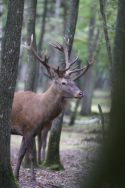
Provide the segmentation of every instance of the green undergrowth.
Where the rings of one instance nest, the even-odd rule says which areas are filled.
[[[64,168],[62,164],[60,164],[62,163],[58,164],[54,163],[56,164],[51,164],[51,165],[45,161],[39,166],[39,167],[44,169],[45,167],[45,169],[57,171],[64,170]]]

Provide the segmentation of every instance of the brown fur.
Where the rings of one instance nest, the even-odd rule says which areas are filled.
[[[32,145],[33,141],[33,137],[41,133],[42,129],[43,131],[43,138],[45,138],[44,144],[44,148],[46,144],[46,139],[49,128],[50,129],[52,122],[53,119],[59,115],[62,110],[65,103],[64,101],[66,96],[67,97],[76,97],[80,98],[83,96],[81,92],[74,82],[68,79],[67,79],[61,78],[63,79],[54,80],[52,84],[48,90],[45,93],[39,94],[29,91],[25,91],[17,92],[15,93],[12,107],[11,120],[11,133],[14,134],[21,135],[23,136],[18,158],[17,167],[16,165],[15,175],[17,179],[19,176],[19,171],[22,160],[25,154],[26,150],[30,153],[31,165],[32,179],[35,179],[33,164]],[[65,80],[65,86],[63,83]]]

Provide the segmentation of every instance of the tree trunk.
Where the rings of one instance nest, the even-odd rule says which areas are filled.
[[[30,44],[31,38],[32,33],[33,35],[33,45],[36,50],[36,43],[35,28],[36,14],[37,0],[28,0],[26,1],[27,13],[27,43]],[[34,56],[30,53],[28,53],[28,62],[27,77],[25,81],[25,90],[36,91],[36,78],[37,72],[36,74],[37,66],[36,61]],[[37,165],[36,148],[35,139],[35,137],[33,143],[33,145],[34,164],[36,167]],[[26,153],[23,164],[24,167],[29,167],[30,165],[30,161],[27,151]]]
[[[17,75],[18,65],[20,46],[21,29],[22,27],[23,13],[24,1],[22,0],[10,0],[8,3],[8,11],[7,20],[6,24],[4,37],[2,45],[1,65],[0,70],[0,187],[3,188],[15,188],[19,187],[16,182],[12,172],[12,169],[10,163],[10,116],[12,105],[13,96],[15,88]]]
[[[60,116],[56,118],[56,119],[53,123],[53,125],[51,129],[50,137],[49,141],[49,145],[46,158],[44,165],[47,166],[52,169],[56,169],[56,167],[59,171],[59,168],[63,168],[62,164],[60,162],[60,157],[59,150],[60,140],[61,132],[62,128],[63,114],[60,114]],[[69,15],[66,28],[65,35],[65,36],[69,38],[69,55],[70,57],[73,42],[75,31],[77,21],[78,11],[79,4],[79,0],[73,1],[71,0],[70,3]],[[55,164],[56,161],[56,166]]]
[[[43,12],[41,16],[42,18],[41,27],[39,40],[38,45],[38,52],[41,53],[43,46],[43,42],[45,33],[46,23],[46,18],[48,10],[48,0],[44,0]],[[38,86],[39,79],[40,81],[41,79],[40,83],[40,87],[42,84],[43,88],[47,89],[46,88],[46,86],[45,88],[43,82],[45,81],[46,84],[46,79],[42,71],[42,70],[39,69],[40,67],[39,63],[38,63],[36,72],[40,73],[36,75],[36,89]]]
[[[87,91],[87,93],[85,97],[82,101],[82,105],[80,114],[83,115],[89,115],[91,112],[92,98],[95,85],[96,77],[96,68],[95,63],[88,71],[84,77],[83,89]],[[96,9],[95,2],[94,2],[92,7],[91,8],[91,16],[89,26],[89,30],[88,47],[88,61],[94,58],[94,55],[96,51],[97,42],[98,40],[99,32],[97,31],[96,35],[95,33],[96,13]]]
[[[71,115],[69,125],[72,126],[75,124],[75,120],[77,115],[77,111],[80,103],[80,101],[81,100],[77,99],[75,105],[75,107]]]
[[[75,104],[74,110],[73,111],[70,116],[69,126],[73,126],[75,124],[75,120],[77,115],[77,111],[80,103],[82,101],[80,99],[76,99]],[[81,84],[81,79],[79,79],[76,81],[78,86],[79,88]],[[79,64],[78,68],[80,69],[81,65],[80,67],[81,62],[79,60]]]
[[[3,9],[3,4],[2,0],[0,0],[0,58],[1,56],[1,44],[3,32],[3,25],[2,21]],[[1,62],[0,61],[0,63],[1,63]]]
[[[48,167],[53,170],[57,170],[64,169],[63,165],[61,164],[60,157],[59,149],[60,143],[59,145],[60,141],[60,137],[62,128],[63,114],[62,112],[53,122],[51,130],[51,133],[49,139],[48,148],[46,158],[43,164],[43,166]]]
[[[36,44],[35,29],[36,12],[36,10],[37,0],[28,0],[26,1],[27,11],[27,43],[30,44],[31,38],[32,33],[33,35],[33,44],[34,48],[36,48]],[[32,91],[36,90],[35,85],[36,69],[36,61],[34,56],[30,53],[28,55],[28,64],[27,77],[25,83],[25,90],[32,90]]]
[[[83,185],[80,187],[89,188],[101,188],[105,187],[112,188],[121,188],[125,187],[125,149],[124,151],[125,145],[125,128],[124,124],[125,108],[125,74],[125,23],[125,1],[123,0],[119,0],[118,3],[118,12],[116,29],[116,33],[114,45],[113,61],[112,68],[112,94],[111,98],[112,100],[111,104],[110,123],[107,141],[104,144],[103,152],[97,163],[95,169],[94,167],[93,172],[88,180],[84,186]]]

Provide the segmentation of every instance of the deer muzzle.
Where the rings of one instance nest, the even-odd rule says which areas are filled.
[[[76,95],[76,98],[80,98],[80,99],[84,97],[85,96],[85,92],[81,91],[78,91]]]

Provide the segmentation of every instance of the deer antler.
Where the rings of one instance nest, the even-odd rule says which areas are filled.
[[[64,53],[66,68],[63,70],[59,70],[59,66],[58,68],[51,67],[53,66],[48,65],[48,57],[45,55],[41,57],[36,51],[33,47],[33,34],[31,37],[31,41],[29,45],[26,44],[22,46],[25,48],[34,55],[41,64],[44,65],[48,72],[51,78],[52,80],[52,78],[56,78],[57,76],[60,77],[69,77],[73,74],[77,72],[81,73],[80,74],[74,77],[73,80],[75,80],[77,79],[86,73],[90,66],[91,64],[92,66],[93,62],[91,59],[90,63],[88,60],[88,64],[82,68],[78,69],[76,69],[76,66],[74,69],[70,70],[74,64],[78,61],[78,56],[75,60],[71,61],[70,62],[69,49],[69,39],[65,37],[64,38],[64,44],[62,45],[59,43],[58,42],[50,43],[50,45],[57,49],[63,53]]]
[[[81,73],[73,78],[73,80],[76,80],[86,73],[91,65],[93,64],[93,60],[92,59],[89,61],[87,61],[87,65],[80,69],[78,70],[82,72]],[[73,73],[75,72],[79,72],[76,70],[75,69]]]
[[[59,68],[59,66],[57,69],[49,65],[48,64],[48,56],[45,55],[41,57],[36,51],[33,47],[33,35],[31,35],[31,41],[29,45],[25,44],[22,46],[25,48],[36,57],[37,60],[43,65],[44,65],[48,72],[51,78],[52,80],[52,78],[57,76],[58,75],[60,77],[63,75],[64,71],[60,71]],[[56,76],[55,74],[56,72]]]
[[[69,39],[65,37],[64,38],[64,43],[62,46],[61,44],[57,42],[51,43],[49,44],[51,45],[55,48],[62,52],[63,53],[64,53],[66,67],[64,71],[65,72],[65,76],[71,76],[71,74],[78,72],[80,72],[80,74],[74,77],[73,80],[76,80],[77,79],[86,73],[89,68],[93,63],[92,59],[91,61],[88,61],[87,65],[80,69],[73,68],[75,69],[71,70],[69,69],[78,61],[78,57],[74,60],[72,62],[70,61],[69,50]]]
[[[74,60],[72,62],[70,61],[69,50],[69,39],[65,37],[64,38],[64,43],[62,46],[61,44],[57,42],[53,42],[49,43],[50,45],[57,49],[61,52],[64,53],[65,61],[66,68],[65,68],[64,72],[66,72],[67,71],[71,68],[73,64],[74,64],[78,61],[78,57]],[[67,76],[68,74],[68,72],[67,72]]]

